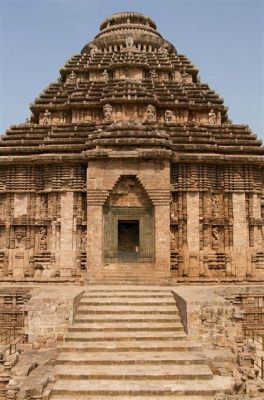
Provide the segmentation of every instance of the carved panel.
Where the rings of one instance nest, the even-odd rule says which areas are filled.
[[[252,166],[235,166],[229,165],[225,166],[213,165],[178,164],[177,164],[171,165],[171,181],[174,189],[179,190],[211,190],[212,192],[220,190],[224,190],[225,192],[244,191],[248,192],[261,193],[262,189],[262,174],[260,168]]]
[[[86,174],[86,166],[78,165],[80,166],[58,165],[54,165],[44,166],[25,166],[3,167],[0,168],[0,191],[10,191],[14,192],[21,191],[46,190],[44,189],[55,190],[69,188],[76,190],[85,190]]]
[[[175,271],[177,270],[179,275],[183,274],[182,273],[183,267],[183,250],[187,245],[187,204],[186,193],[181,193],[173,192],[171,193],[170,214],[170,218],[171,246],[171,270]]]

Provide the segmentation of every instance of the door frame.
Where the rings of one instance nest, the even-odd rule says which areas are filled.
[[[118,263],[118,221],[121,220],[125,221],[134,220],[139,220],[139,252],[138,263],[154,263],[154,256],[155,252],[154,245],[154,213],[153,207],[149,208],[141,207],[113,207],[105,206],[103,212],[103,228],[104,232],[103,249],[103,260],[105,264]]]

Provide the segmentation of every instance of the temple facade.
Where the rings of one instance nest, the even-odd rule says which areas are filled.
[[[50,84],[30,106],[32,114],[27,122],[9,127],[0,143],[0,279],[24,280],[29,279],[72,279],[91,276],[114,266],[136,268],[139,275],[145,271],[180,280],[204,280],[214,278],[226,280],[264,280],[264,193],[263,148],[260,141],[246,125],[234,125],[229,119],[224,101],[207,84],[200,81],[197,69],[185,55],[178,54],[174,46],[160,35],[153,20],[139,13],[126,12],[115,14],[105,19],[93,41],[85,45],[81,52],[69,59],[61,70],[58,81]]]

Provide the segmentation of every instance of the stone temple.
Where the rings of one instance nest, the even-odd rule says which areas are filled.
[[[119,400],[134,398],[158,399],[199,400],[245,400],[249,398],[263,399],[264,350],[264,147],[248,126],[234,124],[229,119],[224,101],[205,83],[201,82],[198,69],[158,32],[152,19],[136,12],[121,12],[105,18],[95,39],[85,45],[79,54],[72,56],[60,70],[60,78],[45,89],[30,106],[32,115],[25,123],[11,126],[0,140],[0,399],[43,400],[109,399],[115,396]],[[23,345],[1,349],[2,338],[12,343],[11,328],[23,333]],[[18,349],[23,352],[17,363],[9,359]],[[259,337],[263,339],[260,354],[254,346]],[[56,373],[50,373],[56,357]]]
[[[149,275],[202,280],[206,278],[241,279],[264,279],[263,222],[264,205],[263,190],[263,146],[247,126],[234,124],[229,120],[223,100],[206,84],[200,81],[197,69],[186,56],[179,54],[171,43],[161,37],[152,19],[137,13],[119,13],[106,18],[94,40],[84,46],[80,54],[74,56],[61,68],[58,81],[49,85],[30,106],[33,115],[26,123],[10,127],[1,141],[0,200],[1,229],[0,244],[0,277],[27,278],[62,278],[98,275],[100,270],[107,271],[107,266],[136,263],[138,277],[147,270]]]

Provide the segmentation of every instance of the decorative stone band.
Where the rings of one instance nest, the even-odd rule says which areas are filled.
[[[148,195],[154,206],[157,205],[164,205],[169,206],[170,204],[170,191],[162,189],[146,189]],[[110,193],[110,191],[106,190],[96,190],[88,189],[87,192],[87,205],[90,206],[103,206],[108,197]]]
[[[87,205],[90,206],[102,206],[105,202],[108,197],[110,192],[107,190],[98,190],[88,189],[87,192]]]
[[[154,206],[155,205],[170,205],[170,191],[163,189],[148,189],[147,192]]]

